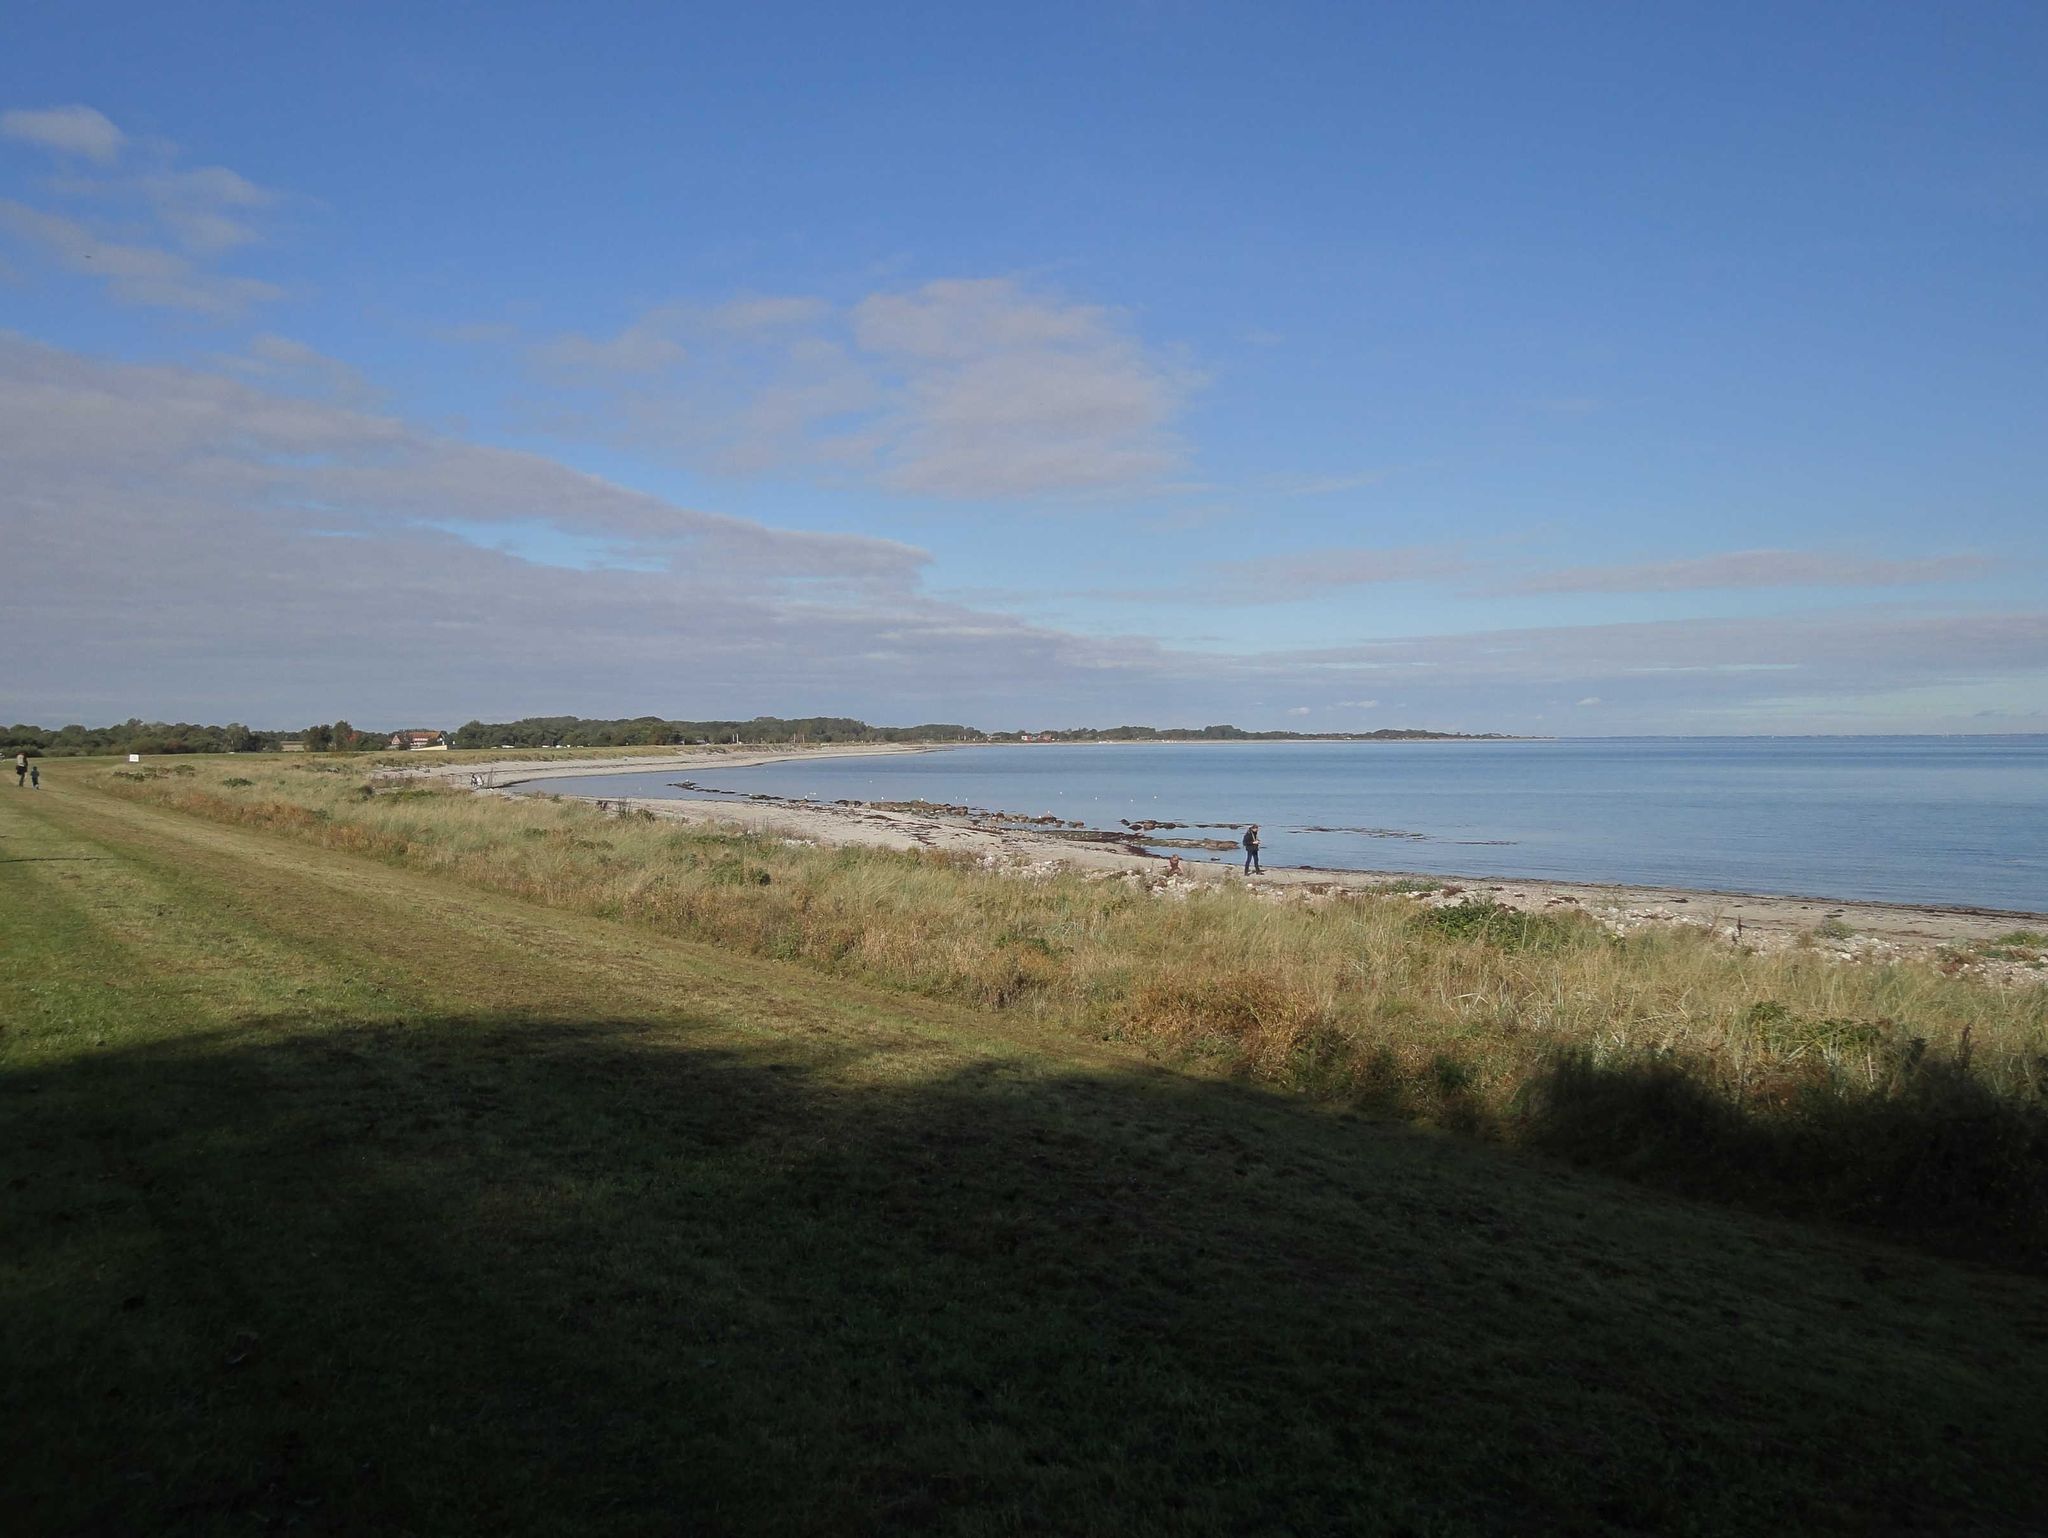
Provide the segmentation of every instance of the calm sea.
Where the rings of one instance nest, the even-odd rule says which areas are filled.
[[[1266,864],[1665,885],[1761,893],[2048,910],[2048,736],[2002,737],[1584,739],[1530,742],[1161,744],[991,746],[884,759],[822,759],[754,768],[697,771],[696,779],[722,790],[819,799],[926,800],[1025,814],[1051,813],[1110,829],[1123,820],[1261,824]],[[591,795],[688,795],[657,774],[626,774],[540,782],[532,790]]]

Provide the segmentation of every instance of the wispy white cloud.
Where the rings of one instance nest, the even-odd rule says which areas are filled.
[[[804,296],[742,295],[720,305],[712,306],[698,312],[703,324],[730,332],[758,332],[817,324],[827,319],[832,308],[822,299]]]
[[[1954,581],[1984,575],[1992,566],[1986,558],[1972,555],[1948,555],[1900,560],[1879,559],[1845,553],[1780,549],[1758,549],[1648,563],[1582,566],[1528,576],[1493,590],[1516,594],[1588,593],[1622,593],[1810,587],[1882,587]]]
[[[62,270],[101,280],[117,302],[225,318],[282,295],[276,284],[215,270],[216,259],[261,240],[256,216],[280,203],[279,195],[222,166],[181,167],[176,146],[150,141],[137,149],[115,124],[93,108],[75,107],[11,111],[0,116],[0,134],[70,160],[91,162],[90,170],[72,168],[49,185],[73,206],[68,213],[15,200],[0,201],[0,228]]]
[[[803,331],[829,319],[832,310],[823,300],[804,296],[743,295],[719,305],[661,304],[644,311],[610,337],[568,332],[533,345],[530,356],[546,370],[572,375],[577,383],[601,385],[622,375],[630,382],[671,372],[692,359],[701,341],[715,339],[705,351],[729,345],[736,336],[769,345],[789,346],[801,353],[807,342],[801,335],[792,342],[780,334]],[[502,339],[488,331],[483,339]]]
[[[185,170],[167,169],[140,176],[138,186],[159,220],[187,251],[206,257],[259,241],[261,235],[248,216],[278,203],[278,195],[224,167],[210,166]]]
[[[993,707],[1040,693],[1051,679],[1074,708],[1100,707],[1134,675],[1170,686],[1178,671],[1155,644],[1136,638],[1084,639],[933,599],[921,591],[925,552],[887,539],[785,530],[673,504],[530,455],[465,443],[374,413],[274,391],[274,371],[325,366],[314,350],[279,337],[251,350],[253,383],[188,369],[108,364],[0,334],[0,505],[18,597],[9,613],[22,639],[9,688],[67,716],[127,700],[204,704],[195,695],[233,698],[235,712],[286,720],[330,699],[382,700],[390,710],[516,711],[572,699],[578,709],[663,707],[679,713],[860,708],[896,720]],[[550,528],[619,553],[623,569],[566,569],[494,549],[508,524]]]
[[[746,296],[715,306],[667,304],[643,312],[612,336],[563,335],[533,345],[530,356],[549,375],[598,392],[603,420],[639,444],[737,473],[796,472],[855,478],[914,495],[985,500],[1157,487],[1185,456],[1172,424],[1197,378],[1140,341],[1123,313],[1039,293],[1009,279],[939,280],[908,291],[876,293],[842,309],[808,296]]]
[[[1413,670],[1435,689],[1544,686],[1598,693],[1609,706],[1657,700],[1758,699],[1784,694],[1840,693],[2006,676],[2048,674],[2048,611],[1969,611],[1953,613],[1863,608],[1825,613],[1544,627],[1384,639],[1353,646],[1271,654],[1261,661],[1285,675],[1299,669],[1366,680],[1396,669]]]
[[[1470,559],[1459,546],[1408,546],[1381,548],[1330,548],[1280,554],[1248,556],[1221,569],[1241,592],[1240,602],[1272,602],[1335,589],[1443,577],[1469,569]]]
[[[1192,581],[1151,586],[1083,589],[1066,595],[1137,604],[1236,606],[1266,606],[1322,599],[1347,589],[1442,578],[1468,572],[1473,565],[1464,545],[1326,548],[1277,554],[1247,553],[1233,560],[1203,563]]]
[[[1129,333],[1125,317],[1101,307],[1067,304],[1032,294],[1008,279],[935,281],[911,293],[870,296],[852,314],[857,344],[901,374],[898,404],[885,419],[884,480],[899,489],[943,496],[1002,496],[1142,485],[1165,476],[1183,457],[1169,426],[1194,378],[1144,350]]]
[[[76,104],[42,109],[13,109],[0,114],[0,136],[35,145],[56,154],[81,157],[99,164],[112,164],[128,140],[121,130],[102,113],[88,106]]]
[[[278,389],[311,395],[358,409],[372,409],[381,402],[382,396],[353,365],[322,353],[302,341],[270,332],[256,335],[241,353],[216,355],[215,361],[223,368]]]
[[[40,250],[48,260],[65,270],[104,282],[111,296],[122,303],[181,310],[212,316],[229,316],[282,294],[278,286],[254,279],[211,272],[186,257],[160,247],[127,243],[105,238],[81,222],[9,200],[0,200],[0,228]]]
[[[1275,495],[1294,497],[1317,497],[1370,488],[1388,480],[1393,472],[1385,469],[1344,474],[1316,476],[1285,477],[1274,480],[1256,489]]]
[[[609,337],[598,338],[574,333],[557,336],[535,350],[535,357],[548,368],[576,375],[653,375],[680,363],[686,355],[682,346],[644,318]]]

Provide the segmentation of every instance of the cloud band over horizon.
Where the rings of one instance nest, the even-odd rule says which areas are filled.
[[[786,530],[677,506],[531,454],[469,444],[377,414],[195,369],[107,362],[0,333],[0,501],[16,582],[11,710],[24,718],[161,713],[285,721],[337,713],[365,719],[503,717],[568,709],[589,714],[847,713],[877,720],[956,719],[979,725],[1301,719],[1376,707],[1379,720],[1471,730],[1529,730],[1544,701],[1599,698],[1668,730],[1691,718],[1707,729],[1779,699],[2042,677],[2048,615],[1871,610],[1817,617],[1567,626],[1406,637],[1340,647],[1217,654],[1169,648],[1140,637],[1088,637],[933,598],[923,590],[929,555],[895,540]],[[633,552],[642,566],[573,568],[518,557],[462,534],[525,519]],[[259,356],[300,369],[319,361],[302,345],[272,338]]]

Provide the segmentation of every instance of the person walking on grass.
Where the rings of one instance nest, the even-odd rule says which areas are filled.
[[[1242,844],[1245,853],[1244,874],[1261,873],[1259,825],[1250,824],[1243,835]]]
[[[21,788],[24,782],[29,765],[28,755],[24,752],[18,752],[15,764],[17,779],[17,788]]]
[[[30,784],[31,789],[39,790],[40,782],[39,765],[31,764],[29,772]]]

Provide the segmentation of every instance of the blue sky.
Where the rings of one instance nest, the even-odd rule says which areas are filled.
[[[2048,729],[2048,90],[2048,13],[2037,6],[1332,6],[176,7],[86,3],[11,12],[0,43],[0,489],[14,646],[0,716],[46,721],[149,716],[445,721],[526,713],[838,713],[1009,726],[1138,721],[1345,729],[1392,725],[1559,733]]]

